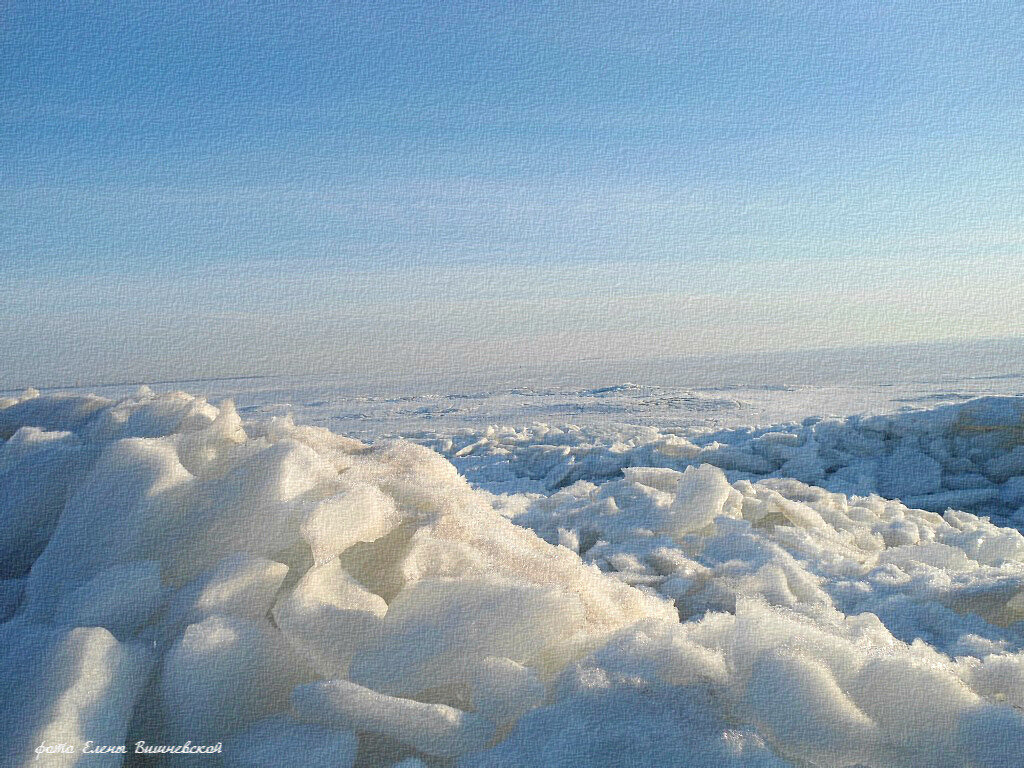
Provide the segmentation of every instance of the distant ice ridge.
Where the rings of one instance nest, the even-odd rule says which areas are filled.
[[[427,437],[424,442],[448,456],[471,481],[494,490],[552,492],[581,480],[600,483],[622,475],[623,468],[648,466],[680,469],[705,463],[723,468],[732,480],[788,477],[844,494],[898,498],[909,506],[939,512],[952,508],[981,513],[1008,524],[1024,528],[1024,397],[987,397],[956,405],[884,415],[838,419],[809,418],[802,423],[764,428],[716,429],[705,427],[650,427],[583,428],[538,424],[524,428],[492,426],[481,432],[465,430],[454,436]]]
[[[926,488],[975,473],[1002,490],[1023,474],[1014,468],[1020,444],[1021,401],[996,400],[866,422],[819,422],[788,430],[751,431],[743,439],[711,448],[715,438],[645,432],[614,444],[588,443],[579,433],[538,428],[528,433],[493,431],[443,446],[469,473],[490,472],[506,492],[531,477],[544,492],[495,493],[474,487],[435,451],[400,439],[368,445],[284,418],[244,423],[231,404],[145,390],[116,402],[93,396],[36,395],[0,401],[0,743],[11,766],[128,766],[136,759],[115,754],[82,755],[81,745],[224,743],[220,755],[164,756],[165,764],[206,766],[1018,766],[1024,753],[1024,536],[966,512],[940,514],[876,496],[845,495],[779,476],[759,479],[751,466],[720,468],[731,449],[735,457],[765,457],[766,474],[822,464],[817,481],[833,483],[860,456],[873,466],[873,489]],[[35,757],[39,744],[77,744],[77,751]]]

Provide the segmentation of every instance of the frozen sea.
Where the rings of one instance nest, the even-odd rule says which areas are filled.
[[[641,363],[594,359],[481,371],[423,372],[353,377],[340,365],[335,373],[96,383],[44,388],[40,391],[88,392],[115,398],[130,394],[142,383],[161,391],[180,389],[203,394],[209,401],[232,398],[241,413],[254,416],[293,414],[297,421],[365,439],[392,436],[442,435],[494,425],[524,426],[537,422],[611,428],[618,424],[681,427],[733,428],[798,422],[808,417],[834,417],[895,412],[955,403],[986,395],[1024,395],[1024,340],[927,343],[883,347],[698,356]],[[16,388],[0,394],[18,394]]]
[[[1024,340],[678,359],[643,365],[595,359],[534,368],[353,378],[322,364],[317,374],[152,382],[101,382],[0,396],[0,677],[10,694],[0,706],[4,765],[443,766],[1021,766],[1024,753],[1024,451]],[[152,745],[221,745],[216,754],[135,755],[140,740]],[[85,753],[88,744],[127,745],[125,753]]]

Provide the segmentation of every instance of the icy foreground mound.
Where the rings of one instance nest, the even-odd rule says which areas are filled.
[[[0,405],[0,685],[0,737],[5,765],[131,765],[134,755],[82,754],[82,744],[224,744],[219,755],[164,756],[165,763],[236,766],[387,766],[412,758],[434,766],[787,766],[1017,766],[1024,751],[1024,536],[960,511],[939,515],[875,497],[848,497],[786,479],[730,482],[718,467],[634,467],[599,484],[579,481],[552,495],[495,495],[471,488],[450,463],[426,448],[399,441],[371,446],[286,420],[244,424],[229,403],[218,408],[189,395],[141,393],[117,404],[96,397],[32,397]],[[35,755],[38,745],[76,744],[75,752]]]

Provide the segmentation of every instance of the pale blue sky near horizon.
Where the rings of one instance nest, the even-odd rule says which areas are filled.
[[[0,9],[0,277],[7,286],[0,322],[6,331],[0,385],[240,374],[400,370],[603,356],[620,361],[772,348],[813,348],[1021,335],[1024,268],[1024,81],[1023,8],[1011,2],[492,3],[478,2],[14,3]]]

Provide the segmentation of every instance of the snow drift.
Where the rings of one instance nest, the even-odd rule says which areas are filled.
[[[0,673],[7,693],[0,707],[0,742],[11,765],[134,765],[134,744],[223,744],[217,755],[163,755],[164,763],[236,766],[351,765],[568,766],[683,765],[696,766],[1014,766],[1024,752],[1024,536],[966,512],[921,509],[852,488],[870,470],[874,489],[935,495],[975,473],[1002,492],[1021,478],[1020,400],[982,401],[889,424],[805,425],[796,431],[750,431],[740,448],[702,445],[672,434],[599,449],[546,427],[541,448],[532,435],[500,430],[439,446],[463,460],[487,455],[499,495],[474,487],[439,453],[407,441],[359,442],[284,418],[245,424],[230,404],[144,390],[118,403],[91,396],[27,396],[0,402]],[[526,464],[552,485],[531,494],[514,484]],[[771,474],[789,473],[822,484],[851,483],[849,495]],[[82,754],[85,743],[128,746],[127,754]],[[62,743],[78,749],[37,755],[36,747]]]

